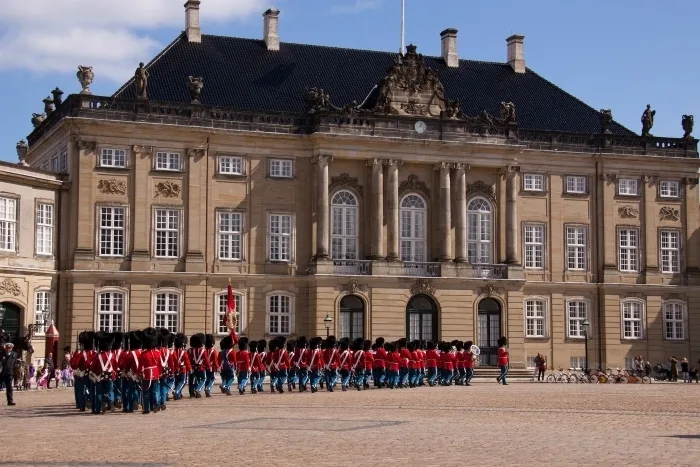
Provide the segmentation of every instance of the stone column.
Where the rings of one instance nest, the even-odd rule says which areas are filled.
[[[506,262],[509,264],[519,264],[520,260],[518,250],[518,232],[517,201],[519,178],[518,174],[520,170],[519,166],[512,165],[505,168],[505,174],[507,178],[506,222]]]
[[[454,164],[455,174],[456,211],[455,220],[456,252],[455,262],[467,262],[467,209],[466,186],[466,172],[469,168],[468,165],[461,163]]]
[[[374,158],[367,161],[367,166],[372,167],[371,206],[371,232],[370,259],[375,260],[385,259],[383,243],[383,220],[384,216],[383,211],[384,196],[383,191],[383,169],[382,160]]]
[[[439,186],[440,190],[439,201],[440,208],[439,215],[440,239],[441,243],[440,248],[439,260],[443,262],[452,260],[452,246],[451,223],[451,198],[450,175],[450,170],[451,164],[446,162],[442,162],[434,165],[434,170],[439,171]]]
[[[400,261],[399,248],[399,198],[398,194],[399,186],[399,177],[398,170],[400,165],[402,165],[402,161],[393,159],[388,159],[383,162],[388,168],[386,191],[388,212],[387,215],[388,236],[387,249],[387,259],[390,261]]]
[[[187,213],[183,220],[183,225],[187,225],[187,242],[183,248],[185,255],[187,272],[206,272],[204,253],[206,245],[205,228],[207,217],[206,213],[207,187],[206,159],[208,155],[204,148],[191,148],[186,151],[188,164],[187,177],[182,183],[187,183],[187,199],[183,199],[183,207]]]
[[[95,184],[94,180],[96,160],[99,156],[96,142],[79,139],[74,139],[78,152],[77,163],[77,171],[80,182],[74,200],[78,213],[78,223],[80,227],[73,241],[75,245],[75,258],[93,260],[96,253],[95,248],[95,222],[99,222],[99,217],[95,216]]]
[[[317,165],[317,211],[316,228],[317,232],[316,245],[316,259],[319,260],[329,259],[329,241],[330,237],[329,230],[330,226],[329,211],[329,165],[333,159],[333,155],[313,155],[311,162]]]

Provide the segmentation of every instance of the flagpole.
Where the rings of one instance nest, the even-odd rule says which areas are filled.
[[[405,0],[402,0],[401,24],[401,43],[400,54],[402,55],[404,54],[405,46]]]

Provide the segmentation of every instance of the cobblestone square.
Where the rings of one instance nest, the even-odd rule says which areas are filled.
[[[697,466],[700,452],[700,384],[605,385],[512,383],[508,388],[488,382],[477,382],[471,387],[427,388],[338,392],[264,394],[227,397],[217,393],[210,399],[170,402],[167,411],[149,415],[116,413],[95,416],[74,410],[70,389],[16,394],[17,407],[0,407],[0,438],[5,446],[0,465],[60,466],[65,465],[173,466],[250,465],[547,465],[566,466],[604,464],[645,466],[660,465]]]

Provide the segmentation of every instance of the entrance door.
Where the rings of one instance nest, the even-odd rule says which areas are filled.
[[[14,339],[20,335],[20,315],[21,309],[15,304],[8,302],[4,302],[0,304],[5,310],[2,326],[3,329],[9,336],[10,341]]]
[[[483,366],[497,366],[498,352],[498,340],[501,336],[501,307],[499,302],[491,298],[485,298],[479,302],[478,309],[478,337],[477,344],[481,351],[479,358],[479,364]]]
[[[416,295],[409,300],[406,311],[407,315],[407,338],[409,341],[418,340],[434,341],[438,339],[437,332],[438,327],[437,316],[437,307],[432,298],[426,295]]]
[[[364,338],[364,302],[359,297],[352,295],[342,297],[340,304],[340,338],[346,337],[352,340],[359,338]]]

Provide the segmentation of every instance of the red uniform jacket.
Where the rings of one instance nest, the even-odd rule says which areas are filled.
[[[417,351],[412,351],[414,352],[410,352],[409,369],[420,369],[420,366],[419,355]]]
[[[324,368],[325,364],[323,355],[323,351],[319,349],[315,349],[313,350],[309,349],[306,353],[307,362],[306,365],[311,371],[317,371]]]
[[[395,352],[387,353],[386,364],[388,371],[394,371],[398,372],[399,370],[401,357],[399,352],[397,351]]]
[[[85,350],[81,351],[76,351],[70,361],[71,368],[82,373],[82,376],[84,376],[88,369],[88,364],[92,359],[95,352],[92,350]],[[81,376],[79,373],[77,376]]]
[[[425,369],[425,351],[423,350],[417,350],[417,351],[419,358],[419,369]]]
[[[374,364],[374,356],[371,351],[363,351],[363,355],[364,367],[366,370],[370,370],[373,368]]]
[[[289,354],[286,349],[276,349],[273,353],[269,355],[269,366],[271,371],[287,370],[291,365]]]
[[[454,370],[454,365],[456,358],[451,352],[441,352],[440,359],[441,367],[443,370],[450,371]]]
[[[509,353],[507,349],[508,348],[502,347],[498,349],[498,365],[501,366],[507,366],[509,363]]]
[[[251,354],[251,372],[258,372],[260,355],[258,352],[256,352]]]
[[[464,367],[467,368],[473,368],[474,366],[474,356],[471,352],[467,351],[464,354]]]
[[[115,369],[117,373],[117,376],[119,376],[121,368],[121,362],[124,354],[124,350],[120,348],[114,351],[113,350],[116,363],[116,367]]]
[[[363,370],[364,366],[363,352],[362,350],[358,350],[353,353],[353,371],[358,371]]]
[[[169,376],[169,375],[173,374],[173,367],[171,364],[173,350],[166,347],[160,349],[161,373],[161,377]]]
[[[438,360],[440,359],[440,356],[437,351],[438,350],[432,349],[428,350],[427,350],[425,357],[426,365],[427,368],[437,368],[438,364]]]
[[[385,361],[387,358],[387,353],[385,349],[383,348],[378,348],[376,351],[375,356],[374,354],[375,367],[378,368],[382,369],[386,367],[386,365]]]
[[[246,372],[250,371],[251,365],[251,356],[249,351],[240,351],[236,353],[237,369],[239,371],[246,371]]]
[[[339,369],[344,370],[350,371],[353,365],[352,351],[348,350],[344,350],[340,352],[339,359],[340,363],[339,364]]]
[[[140,360],[139,371],[138,373],[142,380],[149,381],[158,380],[161,375],[161,352],[157,349],[150,349],[141,351]]]
[[[226,361],[231,371],[236,371],[237,367],[237,352],[233,349],[227,349],[229,350],[219,352],[217,356],[217,367],[220,371],[225,370],[224,361]]]
[[[257,372],[263,374],[266,372],[267,368],[268,352],[260,352],[262,353],[258,353],[258,357]]]
[[[403,348],[399,350],[399,351],[401,359],[400,362],[400,367],[403,368],[408,368],[411,357],[411,355],[410,351],[406,348]]]
[[[89,371],[97,375],[103,375],[108,374],[113,381],[116,377],[116,372],[119,364],[116,362],[114,353],[110,351],[111,352],[100,352],[94,354],[88,363],[88,367]]]
[[[325,368],[331,370],[338,369],[340,363],[339,354],[337,349],[325,349],[322,351],[323,355],[323,359],[325,363]]]
[[[173,369],[174,373],[179,375],[186,374],[192,371],[192,368],[188,352],[181,348],[174,350],[172,355],[173,361]]]
[[[207,353],[205,348],[191,348],[187,350],[193,371],[204,371],[209,368],[210,364]]]
[[[459,370],[460,369],[464,369],[464,363],[465,353],[462,351],[458,351],[455,355],[455,368]]]
[[[310,352],[308,349],[304,348],[296,351],[294,358],[294,366],[297,368],[305,369],[309,367],[308,366],[307,356]]]
[[[209,364],[207,368],[207,371],[214,371],[214,372],[218,370],[218,367],[217,362],[219,361],[219,357],[218,352],[216,349],[212,348],[210,349],[206,349],[207,359],[209,362]]]

